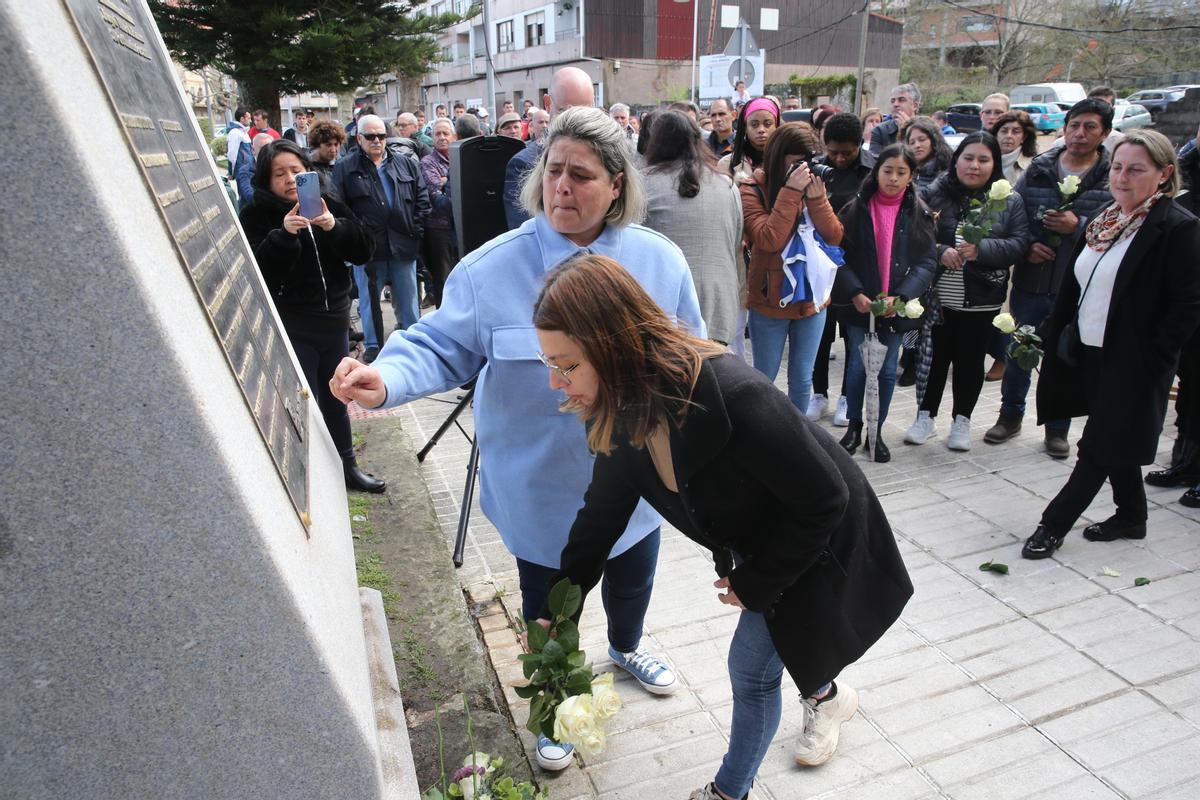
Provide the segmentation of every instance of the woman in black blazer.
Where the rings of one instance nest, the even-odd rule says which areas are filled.
[[[1179,187],[1178,169],[1170,141],[1156,131],[1139,130],[1128,133],[1113,149],[1109,186],[1115,201],[1092,219],[1076,247],[1073,270],[1064,278],[1053,312],[1042,325],[1047,348],[1037,392],[1038,421],[1089,415],[1078,448],[1078,458],[1068,482],[1044,510],[1041,522],[1022,550],[1023,557],[1035,559],[1050,557],[1109,478],[1117,508],[1114,516],[1085,528],[1084,537],[1090,541],[1145,538],[1147,509],[1140,467],[1154,461],[1179,352],[1200,321],[1200,222],[1171,199]]]
[[[821,764],[833,755],[841,724],[855,713],[859,701],[853,688],[832,683],[841,670],[862,655],[898,617],[913,590],[881,505],[852,458],[804,416],[766,377],[720,347],[680,331],[618,263],[602,256],[583,254],[553,271],[535,306],[534,320],[552,386],[567,394],[564,410],[576,412],[588,426],[589,446],[598,454],[592,480],[562,556],[560,573],[587,592],[599,581],[608,553],[642,497],[688,537],[711,550],[716,558],[720,601],[742,609],[729,660],[735,698],[729,751],[713,783],[693,793],[692,799],[742,798],[747,792],[777,728],[781,711],[780,678],[785,667],[802,693],[807,720],[795,756],[800,764]]]

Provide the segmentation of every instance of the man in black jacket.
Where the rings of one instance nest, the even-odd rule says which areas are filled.
[[[704,137],[705,142],[713,152],[717,160],[731,152],[734,139],[733,122],[733,112],[727,99],[718,98],[712,102],[709,111],[709,118],[712,123],[712,131]]]
[[[1102,144],[1112,128],[1113,110],[1109,104],[1090,98],[1077,103],[1067,112],[1064,131],[1066,144],[1036,157],[1014,187],[1024,201],[1035,239],[1024,256],[1017,260],[1013,271],[1010,310],[1018,325],[1038,325],[1050,314],[1065,272],[1073,267],[1074,243],[1091,219],[1113,199],[1108,188],[1109,156]],[[1003,443],[1020,432],[1032,375],[1010,357],[1006,365],[1002,386],[1002,405],[997,423],[983,437],[988,444]],[[1046,421],[1045,444],[1047,453],[1055,458],[1067,458],[1071,452],[1066,438],[1070,420]],[[1073,176],[1078,183],[1075,192],[1063,193],[1061,185]]]
[[[894,88],[890,94],[891,115],[872,129],[870,150],[871,156],[876,156],[887,146],[897,141],[899,131],[905,122],[920,113],[921,93],[915,83],[907,83]]]
[[[385,341],[380,298],[382,286],[390,283],[397,330],[408,328],[419,319],[416,260],[422,238],[424,221],[430,210],[429,197],[416,160],[399,154],[386,146],[387,133],[385,123],[377,115],[365,114],[357,122],[358,151],[335,163],[331,192],[348,205],[375,237],[374,259],[365,265],[368,298],[366,304],[360,293],[360,307],[364,328],[365,360],[372,361]]]
[[[864,179],[871,173],[875,160],[871,154],[862,149],[862,124],[854,113],[842,112],[833,115],[827,120],[822,130],[826,153],[814,160],[818,163],[826,164],[834,169],[833,176],[824,181],[834,211],[839,212],[857,193]]]

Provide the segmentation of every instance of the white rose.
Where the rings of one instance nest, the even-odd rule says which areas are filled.
[[[1080,180],[1078,176],[1073,175],[1069,175],[1059,182],[1058,187],[1060,193],[1064,198],[1072,196],[1078,191]]]
[[[578,740],[573,743],[580,754],[584,759],[588,759],[601,753],[604,749],[606,745],[606,735],[603,729],[598,725],[585,734]]]
[[[992,186],[989,192],[988,196],[990,200],[998,201],[1007,200],[1012,193],[1012,186],[1008,180],[1002,179],[996,181]]]
[[[619,695],[613,687],[613,673],[606,673],[593,680],[591,692],[592,696],[592,704],[598,719],[602,721],[610,718],[623,706]]]
[[[576,745],[579,739],[597,727],[597,722],[591,694],[582,694],[571,696],[558,705],[555,712],[554,737],[556,741]]]
[[[1012,315],[1008,313],[1002,313],[993,318],[992,325],[1003,333],[1010,334],[1016,330],[1017,326],[1016,322]]]
[[[910,299],[905,305],[904,310],[904,316],[911,319],[918,319],[923,315],[925,310],[918,298]]]

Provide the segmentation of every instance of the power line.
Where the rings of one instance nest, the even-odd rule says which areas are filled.
[[[1003,21],[1016,25],[1022,25],[1063,32],[1103,35],[1134,32],[1159,33],[1170,31],[1200,30],[1200,24],[1191,24],[1156,27],[1129,26],[1121,28],[1101,29],[1090,29],[1074,27],[1068,27],[1010,17],[1006,15],[984,12],[979,9],[966,6],[954,0],[940,0],[943,4],[981,16],[988,16],[999,21]]]

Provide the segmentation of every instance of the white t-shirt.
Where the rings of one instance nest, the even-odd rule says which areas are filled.
[[[1083,298],[1078,313],[1080,338],[1083,344],[1094,347],[1102,347],[1115,277],[1125,254],[1137,233],[1134,233],[1102,253],[1086,246],[1076,260],[1074,266],[1075,275]]]

